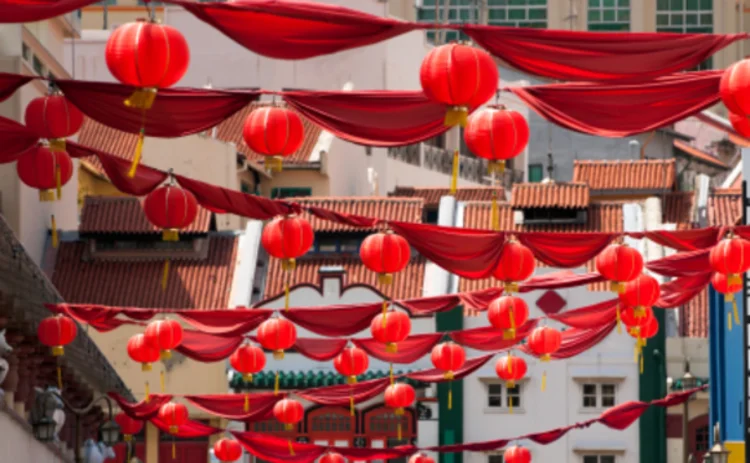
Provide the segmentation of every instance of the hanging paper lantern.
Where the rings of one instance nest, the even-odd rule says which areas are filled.
[[[532,251],[527,247],[513,239],[511,239],[504,244],[500,260],[493,271],[494,278],[505,283],[505,293],[518,292],[518,283],[526,280],[532,276],[535,268],[535,260]]]
[[[386,406],[393,409],[396,415],[402,415],[405,413],[405,409],[411,406],[414,402],[416,398],[416,393],[412,386],[405,383],[394,383],[387,387],[384,393],[384,401]]]
[[[143,209],[148,220],[156,227],[162,229],[163,241],[179,241],[178,231],[189,226],[196,218],[198,211],[198,205],[195,196],[189,191],[173,185],[164,185],[154,190],[147,195],[143,203]]]
[[[254,109],[246,118],[243,129],[243,138],[250,149],[266,157],[265,162],[265,169],[278,172],[282,170],[283,158],[295,153],[301,146],[304,140],[304,130],[302,122],[297,113],[287,108],[271,106]]]
[[[653,310],[651,307],[645,307],[641,310],[636,309],[635,307],[629,306],[621,310],[621,320],[623,324],[625,324],[628,329],[632,327],[641,326],[647,323],[649,319],[654,317]]]
[[[455,371],[460,369],[464,366],[466,359],[465,351],[463,347],[453,342],[444,342],[433,347],[431,354],[431,359],[433,364],[436,368],[444,371],[444,378],[447,380],[453,380]]]
[[[493,58],[485,50],[461,44],[447,44],[432,49],[423,60],[420,70],[420,79],[422,88],[426,96],[433,101],[444,104],[448,107],[445,118],[445,125],[450,126],[460,125],[465,126],[467,121],[468,111],[472,108],[482,105],[495,95],[499,80],[499,74],[497,66]]]
[[[504,463],[531,463],[532,460],[530,452],[527,448],[519,446],[512,446],[507,448],[503,454],[503,459]]]
[[[731,113],[735,113],[742,116],[746,116],[750,115],[750,60],[744,59],[727,68],[724,72],[720,81],[720,95],[724,104]]]
[[[180,427],[188,422],[189,416],[186,406],[180,403],[168,402],[160,407],[158,414],[158,418],[168,426],[168,430],[170,434],[174,435],[178,433]]]
[[[222,438],[215,443],[213,448],[215,457],[222,462],[233,462],[239,460],[242,456],[242,447],[236,440],[232,439]]]
[[[64,355],[64,347],[75,340],[77,333],[77,324],[71,319],[62,315],[44,318],[40,323],[37,330],[37,335],[40,342],[46,346],[51,348],[52,355],[56,357]]]
[[[307,253],[314,241],[314,236],[312,228],[309,222],[303,218],[293,215],[283,217],[279,217],[269,222],[263,229],[261,240],[263,247],[271,256],[282,260],[282,268],[285,270],[293,270],[295,267],[295,259],[300,257]]]
[[[142,364],[142,371],[151,371],[152,367],[152,363],[157,362],[160,358],[160,354],[159,350],[146,341],[144,334],[136,334],[130,338],[127,344],[127,351],[130,358],[134,361]]]
[[[624,283],[632,280],[636,278],[642,273],[643,267],[643,259],[641,255],[637,250],[626,245],[616,244],[611,244],[604,249],[595,259],[596,268],[599,273],[611,282],[611,290],[618,293],[624,292],[625,288]]]
[[[522,358],[509,353],[508,355],[499,357],[495,365],[495,370],[498,377],[506,382],[506,387],[511,388],[515,387],[516,382],[524,378],[527,373],[527,362]]]
[[[360,248],[360,257],[365,267],[374,272],[378,273],[378,281],[382,284],[391,284],[393,280],[393,274],[402,271],[408,263],[410,258],[410,247],[408,242],[402,237],[389,231],[374,234],[367,236],[363,241]]]
[[[421,453],[418,453],[413,455],[409,458],[408,463],[435,463],[433,458],[425,454]]]
[[[320,458],[319,463],[346,463],[346,459],[340,454],[333,451],[329,451]]]
[[[386,345],[386,351],[390,353],[397,353],[397,344],[405,339],[409,336],[411,328],[411,322],[409,316],[404,312],[392,310],[384,313],[379,314],[373,318],[370,328],[374,339]]]
[[[297,401],[292,399],[286,398],[279,401],[274,405],[273,414],[278,421],[284,424],[287,431],[291,431],[296,424],[301,421],[304,415],[304,407]]]
[[[171,351],[181,344],[183,337],[183,330],[181,325],[176,320],[157,320],[148,324],[144,334],[146,341],[151,347],[158,349],[162,360],[166,360],[171,358]]]
[[[634,279],[625,283],[623,292],[618,295],[620,300],[625,306],[633,307],[637,316],[643,316],[646,307],[651,307],[658,301],[660,294],[660,286],[658,281],[653,277],[646,274],[642,274]]]
[[[750,137],[750,119],[746,116],[730,112],[729,115],[729,120],[732,126],[737,133],[746,138]]]
[[[285,319],[281,318],[270,318],[262,323],[258,328],[256,336],[258,341],[264,348],[273,352],[274,359],[280,360],[284,358],[284,351],[290,348],[295,344],[297,337],[296,328],[292,323]]]
[[[561,343],[561,333],[556,329],[550,327],[543,326],[534,329],[528,337],[527,340],[527,345],[532,352],[538,356],[539,356],[541,361],[544,362],[551,360],[551,355],[559,350]]]
[[[503,338],[510,341],[516,337],[516,329],[526,323],[528,319],[529,311],[528,306],[522,298],[514,296],[502,296],[493,300],[488,307],[488,319],[491,325],[496,329],[503,330]]]
[[[253,381],[253,375],[261,371],[265,367],[266,361],[264,351],[259,347],[249,344],[242,344],[234,351],[230,357],[230,364],[232,368],[243,375],[243,380],[249,382]]]
[[[75,135],[80,129],[83,123],[83,113],[60,93],[53,93],[45,96],[35,98],[27,105],[24,118],[25,124],[35,135],[49,141],[50,149],[54,151],[65,151],[65,138]]]
[[[530,132],[526,119],[517,111],[494,107],[480,110],[470,116],[464,134],[464,139],[469,150],[477,156],[489,161],[488,167],[489,173],[497,172],[501,175],[504,171],[506,161],[520,155],[528,144]]]
[[[628,333],[633,337],[639,339],[643,341],[643,345],[645,345],[645,340],[653,337],[657,334],[659,329],[659,325],[658,321],[655,317],[651,317],[644,323],[639,326],[633,326],[628,329]]]
[[[141,432],[143,428],[143,421],[132,418],[126,414],[121,412],[114,416],[114,420],[120,428],[120,431],[123,435],[124,442],[128,442],[132,441],[133,436]]]
[[[741,281],[730,284],[728,276],[722,273],[714,272],[711,279],[712,287],[718,292],[724,295],[725,303],[732,303],[732,310],[735,324],[740,324],[739,315],[735,298],[735,293],[741,291],[742,287]],[[732,328],[732,316],[727,313],[727,326],[730,331]]]
[[[365,351],[355,346],[350,346],[342,350],[334,359],[334,366],[338,373],[346,377],[347,384],[355,384],[357,381],[357,376],[364,374],[367,370],[369,366],[369,359]]]
[[[733,285],[741,283],[741,275],[750,269],[750,242],[741,238],[732,236],[722,240],[710,250],[709,261],[712,268],[715,272],[722,273],[727,275],[729,284]]]
[[[61,198],[61,189],[73,176],[73,163],[66,151],[54,151],[44,145],[39,145],[25,152],[16,162],[17,175],[24,184],[39,191],[39,201],[53,201],[57,191],[57,198]]]

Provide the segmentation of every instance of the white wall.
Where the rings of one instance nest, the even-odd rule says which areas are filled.
[[[34,437],[30,426],[24,426],[12,417],[4,410],[4,406],[0,404],[0,461],[5,462],[34,462],[57,463],[69,463],[69,460],[65,460],[55,453],[46,445],[36,440]]]

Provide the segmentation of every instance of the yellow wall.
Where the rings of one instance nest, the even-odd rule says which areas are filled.
[[[312,196],[328,196],[330,192],[328,176],[323,175],[319,170],[300,170],[286,169],[279,173],[274,173],[273,177],[269,179],[261,178],[261,195],[269,197],[273,188],[286,187],[304,188],[308,187],[312,189]]]
[[[84,166],[82,162],[79,168],[78,202],[79,208],[83,206],[83,201],[86,196],[129,196],[125,193],[121,192],[105,178],[93,173],[88,167]]]
[[[726,448],[730,453],[728,459],[728,463],[745,463],[745,446],[744,442],[725,442],[724,444]]]

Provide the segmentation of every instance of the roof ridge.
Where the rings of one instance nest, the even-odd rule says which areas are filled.
[[[574,160],[574,165],[601,165],[612,164],[610,165],[625,164],[647,163],[656,164],[664,164],[675,163],[675,158],[667,158],[665,159],[640,159],[636,160],[628,159],[616,159],[594,160]]]

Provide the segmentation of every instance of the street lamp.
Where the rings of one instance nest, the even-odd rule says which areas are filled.
[[[100,427],[101,439],[104,444],[110,446],[116,443],[119,438],[120,429],[113,419],[113,404],[111,399],[105,395],[96,396],[87,406],[80,409],[72,406],[59,393],[49,390],[37,392],[35,408],[32,424],[35,437],[39,440],[45,442],[53,441],[57,423],[52,419],[59,402],[76,416],[76,424],[74,432],[74,446],[75,462],[83,463],[81,452],[81,419],[102,399],[107,402],[109,414],[109,420]]]
[[[689,422],[689,401],[685,401],[683,404],[682,423],[683,447],[683,461],[689,462],[690,451],[689,446],[688,426]],[[690,363],[689,358],[685,360],[684,373],[681,379],[680,389],[684,391],[692,389],[697,386],[697,379],[692,374],[690,370]]]
[[[728,457],[730,453],[723,445],[720,438],[720,426],[717,421],[713,429],[714,444],[704,457],[704,463],[728,463]]]

